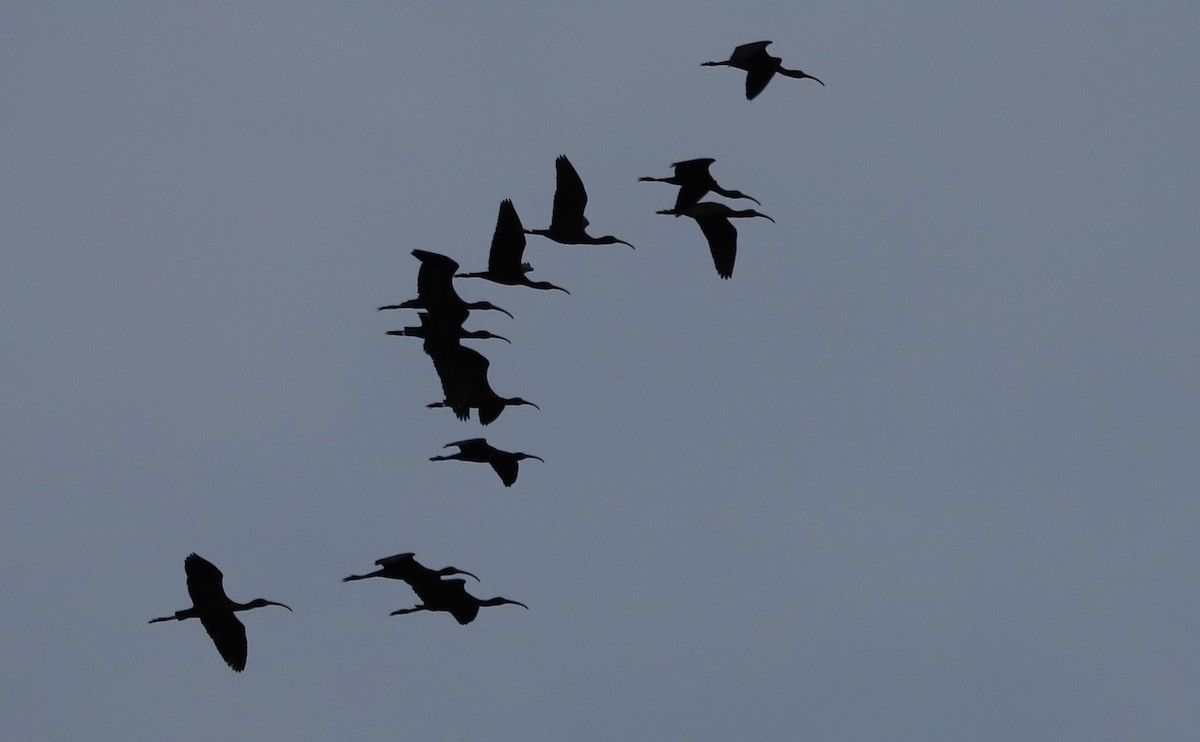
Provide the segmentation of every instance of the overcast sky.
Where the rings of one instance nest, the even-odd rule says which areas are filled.
[[[604,3],[6,3],[0,30],[0,410],[0,668],[0,736],[6,739],[557,740],[1181,740],[1200,734],[1200,346],[1195,335],[1200,307],[1199,7],[1193,2],[842,3]],[[548,225],[557,155],[568,154],[589,189],[591,228],[638,247],[569,247],[531,236],[525,258],[569,295],[460,280],[460,294],[510,309],[469,320],[514,342],[480,341],[496,391],[540,404],[509,409],[487,429],[424,406],[443,394],[419,341],[385,336],[416,316],[374,309],[415,296],[416,248],[449,254],[467,270],[482,270],[501,199],[512,198],[526,228]],[[673,205],[674,188],[636,180],[690,157],[712,157],[721,184],[754,195],[776,222],[743,220],[733,279],[719,280],[696,223],[654,214]],[[487,609],[465,628],[444,614],[387,615],[418,601],[403,583],[338,581],[398,551],[479,574],[473,593],[528,603]],[[194,550],[222,568],[230,597],[289,603],[241,614],[250,640],[246,672],[230,672],[197,622],[145,623],[188,606],[182,559]],[[826,82],[778,78],[747,103],[740,71],[699,66],[761,38],[778,57]],[[484,435],[501,448],[537,453],[510,490],[484,465],[428,462],[446,442]]]

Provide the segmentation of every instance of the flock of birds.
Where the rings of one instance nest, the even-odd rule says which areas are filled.
[[[564,154],[556,159],[556,185],[549,227],[525,230],[511,200],[501,202],[485,271],[461,273],[459,264],[445,255],[418,249],[411,252],[420,262],[417,280],[417,297],[379,310],[418,309],[419,325],[391,331],[387,335],[420,338],[441,382],[445,399],[426,406],[450,408],[459,420],[468,420],[473,408],[481,425],[489,425],[510,405],[538,406],[524,398],[499,396],[488,383],[489,359],[461,342],[470,339],[508,339],[485,330],[466,330],[464,326],[472,310],[489,310],[512,314],[488,301],[465,302],[454,288],[454,278],[480,278],[504,285],[570,292],[549,282],[530,280],[531,265],[523,260],[527,233],[570,245],[634,245],[613,235],[589,236],[585,213],[588,197],[581,177]],[[736,210],[722,203],[702,200],[709,193],[761,203],[745,193],[720,186],[710,173],[713,158],[698,158],[674,163],[671,177],[640,177],[638,181],[667,183],[678,187],[674,206],[656,213],[695,219],[707,241],[719,277],[731,278],[737,251],[737,232],[730,219],[756,217],[774,219],[753,209]],[[194,552],[184,562],[191,607],[154,619],[150,623],[198,618],[226,663],[237,672],[244,670],[248,651],[245,629],[234,613],[271,605],[292,609],[284,604],[259,598],[243,604],[229,599],[224,590],[222,571]],[[424,611],[449,613],[462,626],[474,621],[481,608],[509,604],[529,608],[523,603],[503,597],[479,599],[466,591],[466,580],[451,575],[465,575],[479,581],[474,574],[451,566],[435,570],[418,563],[413,553],[403,553],[376,560],[379,569],[367,574],[346,576],[343,582],[379,577],[405,582],[421,602],[414,606],[393,611],[390,616]],[[766,52],[769,40],[738,45],[727,60],[704,62],[702,66],[729,66],[746,72],[745,94],[748,101],[757,97],[776,74],[824,82],[801,71],[783,68],[781,59]],[[489,464],[507,488],[517,481],[521,459],[545,461],[536,455],[499,450],[480,437],[445,444],[457,452],[431,457],[431,461],[454,460]]]

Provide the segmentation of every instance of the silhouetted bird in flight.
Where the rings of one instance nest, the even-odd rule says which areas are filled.
[[[439,316],[439,319],[462,326],[472,309],[501,311],[511,317],[511,313],[487,301],[467,303],[459,297],[453,285],[453,279],[460,265],[448,256],[417,249],[411,252],[421,263],[417,279],[418,297],[396,305],[381,306],[378,310],[403,309],[424,309]]]
[[[172,615],[151,619],[149,623],[198,618],[223,658],[234,671],[240,672],[244,670],[247,657],[247,644],[245,628],[233,613],[271,605],[280,606],[292,610],[284,604],[259,598],[243,604],[229,600],[223,589],[223,575],[219,568],[193,552],[185,560],[185,572],[187,576],[187,589],[193,604],[191,608],[176,612]]]
[[[423,349],[431,358],[442,385],[445,398],[442,402],[430,403],[427,407],[450,407],[461,421],[469,419],[469,409],[474,408],[478,409],[480,423],[486,425],[495,420],[507,405],[522,405],[539,406],[519,397],[506,398],[498,396],[491,388],[487,378],[490,363],[486,357],[474,350],[457,344],[435,344],[427,341]]]
[[[421,312],[417,315],[421,323],[419,327],[406,327],[400,330],[392,330],[385,334],[392,336],[401,336],[422,338],[428,341],[439,342],[456,342],[462,339],[500,339],[512,344],[506,337],[483,330],[479,331],[466,331],[461,325],[451,321],[439,320],[434,313],[426,312]]]
[[[747,72],[745,90],[747,99],[752,100],[763,90],[776,73],[794,78],[810,78],[824,86],[823,82],[817,78],[798,70],[792,70],[782,67],[782,59],[771,55],[766,51],[766,47],[773,42],[767,41],[758,41],[737,46],[728,60],[704,62],[701,66],[730,66]]]
[[[632,244],[612,236],[592,237],[585,232],[589,222],[584,213],[588,200],[587,192],[579,175],[565,155],[560,155],[556,160],[556,189],[553,201],[551,224],[547,229],[523,230],[528,234],[541,235],[561,244],[592,245],[624,244],[634,248]]]
[[[448,580],[422,581],[410,584],[422,603],[412,608],[393,611],[390,615],[403,615],[421,611],[449,612],[462,626],[472,622],[477,616],[480,608],[508,604],[519,605],[528,609],[526,605],[520,602],[501,597],[482,600],[467,593],[464,579],[449,579]]]
[[[772,218],[754,210],[734,210],[724,204],[713,202],[702,202],[685,211],[682,215],[693,218],[699,225],[708,242],[716,270],[722,279],[729,279],[733,271],[737,249],[737,232],[730,220],[731,218],[762,217],[774,222]],[[679,215],[674,209],[657,211],[658,214]]]
[[[521,261],[526,244],[525,233],[516,210],[511,201],[506,199],[500,205],[497,221],[489,252],[487,271],[468,273],[458,273],[455,277],[482,278],[501,284],[515,286],[525,286],[536,289],[557,290],[569,293],[566,289],[544,281],[533,282],[526,275],[532,270],[532,265]]]
[[[508,452],[493,447],[483,438],[473,438],[446,444],[445,449],[456,445],[460,450],[452,455],[431,457],[430,461],[440,461],[455,460],[489,464],[500,478],[506,487],[510,487],[518,477],[520,460],[531,458],[544,462],[541,457],[521,452]]]
[[[712,158],[699,158],[672,163],[675,173],[667,178],[645,177],[638,177],[639,182],[645,181],[662,182],[679,186],[674,208],[678,215],[696,205],[704,195],[711,191],[728,198],[747,199],[761,205],[757,199],[739,191],[723,189],[709,173],[709,166],[716,161]]]
[[[400,580],[407,582],[439,580],[443,576],[462,574],[479,580],[474,574],[451,566],[436,570],[427,567],[416,561],[414,553],[402,553],[377,560],[375,564],[381,568],[365,575],[350,575],[342,579],[345,582],[377,577]]]

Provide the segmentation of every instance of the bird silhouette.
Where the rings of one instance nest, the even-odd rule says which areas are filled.
[[[247,656],[247,643],[244,625],[235,617],[235,612],[273,605],[293,610],[284,604],[259,598],[244,604],[235,602],[228,598],[223,589],[223,574],[216,566],[193,552],[185,560],[185,572],[187,576],[187,589],[193,604],[190,608],[176,612],[172,615],[151,619],[149,623],[198,618],[226,663],[236,672],[244,671]]]
[[[466,331],[461,325],[447,319],[439,319],[439,315],[429,312],[420,312],[418,315],[421,325],[416,327],[411,326],[398,330],[387,331],[386,335],[414,337],[440,342],[455,341],[463,339],[500,339],[511,344],[508,338],[485,330],[473,331]]]
[[[496,394],[488,384],[487,374],[490,363],[487,358],[473,349],[450,343],[433,343],[426,341],[423,348],[431,358],[442,385],[445,397],[443,401],[429,404],[429,408],[450,407],[460,420],[468,420],[471,407],[477,409],[480,423],[486,425],[497,419],[506,406],[527,405],[540,409],[537,405],[519,397],[505,398]]]
[[[638,181],[661,182],[680,186],[674,207],[677,214],[695,206],[705,194],[711,191],[728,198],[747,199],[761,205],[759,201],[753,197],[736,190],[728,190],[720,186],[710,174],[709,167],[716,160],[712,158],[700,158],[672,163],[674,174],[667,178],[639,177]]]
[[[561,244],[592,245],[624,244],[634,248],[632,244],[613,236],[592,237],[585,232],[589,222],[584,213],[588,200],[587,192],[579,175],[565,155],[560,155],[556,160],[556,189],[553,201],[552,214],[550,226],[545,229],[523,230],[528,234],[541,235]]]
[[[767,41],[758,41],[737,46],[728,60],[704,62],[700,66],[730,66],[747,72],[745,91],[747,100],[753,100],[767,85],[776,73],[794,78],[810,78],[824,86],[823,82],[817,78],[799,70],[792,70],[782,67],[782,59],[771,55],[766,51],[766,47],[773,42]]]
[[[426,567],[415,560],[415,554],[410,552],[398,554],[380,559],[374,563],[381,568],[365,575],[350,575],[343,578],[343,582],[353,581],[376,577],[401,580],[407,582],[427,580],[436,580],[443,576],[458,574],[470,576],[478,581],[478,577],[472,573],[451,566],[436,570]]]
[[[462,625],[470,624],[477,616],[480,608],[508,604],[520,605],[528,610],[528,606],[515,600],[499,597],[483,600],[471,595],[466,591],[466,581],[458,578],[432,581],[419,581],[409,584],[422,602],[415,607],[393,611],[390,615],[403,615],[421,611],[448,612]]]
[[[733,218],[762,217],[774,222],[773,218],[754,210],[734,210],[724,204],[713,202],[702,202],[681,213],[696,220],[707,240],[716,270],[722,279],[729,279],[733,271],[737,249],[737,231],[729,220]],[[658,211],[657,214],[680,215],[675,209]]]
[[[525,286],[537,289],[562,291],[569,294],[568,290],[545,281],[532,281],[527,277],[533,266],[522,261],[523,253],[526,246],[525,232],[511,200],[505,200],[501,202],[489,253],[487,271],[455,274],[458,278],[482,278],[501,284],[515,286]]]
[[[395,305],[380,306],[378,310],[405,309],[424,309],[439,316],[442,321],[454,323],[461,326],[469,315],[470,310],[496,310],[512,317],[511,313],[489,302],[484,301],[469,303],[460,298],[453,286],[453,279],[459,268],[459,264],[447,256],[423,250],[416,249],[411,252],[422,263],[418,273],[418,297]]]
[[[544,462],[541,457],[521,452],[509,452],[498,449],[489,444],[483,437],[447,443],[444,448],[455,446],[459,447],[459,452],[444,456],[432,456],[430,461],[440,461],[455,460],[489,464],[500,478],[506,487],[510,487],[518,477],[520,460],[532,458]]]

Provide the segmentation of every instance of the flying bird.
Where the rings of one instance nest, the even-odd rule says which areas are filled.
[[[767,41],[758,41],[737,46],[728,60],[704,62],[700,66],[730,66],[747,72],[745,90],[747,100],[751,100],[760,94],[776,73],[793,78],[810,78],[825,86],[822,81],[799,70],[792,70],[782,67],[782,59],[769,54],[765,48],[773,42]]]
[[[679,186],[674,208],[677,213],[685,211],[696,205],[704,195],[711,191],[728,198],[751,200],[760,205],[759,201],[753,197],[736,190],[728,190],[720,186],[709,172],[709,166],[716,161],[712,158],[699,158],[672,163],[674,174],[666,178],[646,177],[639,177],[638,181],[661,182]]]
[[[589,222],[584,213],[588,200],[587,192],[579,175],[565,155],[560,155],[556,160],[556,189],[553,201],[552,214],[550,226],[545,229],[523,230],[528,234],[541,235],[561,244],[592,245],[624,244],[634,248],[632,244],[613,236],[592,237],[585,232]]]
[[[430,403],[427,407],[450,407],[460,420],[468,420],[471,407],[477,409],[480,423],[486,425],[497,419],[506,406],[527,405],[540,409],[536,404],[519,397],[505,398],[495,393],[488,382],[487,375],[490,364],[487,358],[473,349],[457,344],[432,343],[427,340],[423,348],[431,358],[442,385],[445,397],[442,402]]]
[[[533,269],[530,264],[522,261],[523,253],[526,246],[525,232],[511,200],[505,199],[501,203],[490,248],[487,271],[455,274],[458,278],[482,278],[501,284],[513,286],[525,286],[536,289],[557,290],[570,294],[568,290],[545,281],[531,281],[527,274]]]
[[[508,311],[486,301],[468,303],[459,297],[453,285],[453,279],[459,268],[459,264],[447,256],[415,248],[411,254],[422,262],[417,277],[418,297],[396,305],[381,306],[378,310],[405,309],[425,309],[446,321],[461,326],[468,317],[470,310],[496,310],[513,317]]]
[[[399,580],[407,582],[437,580],[444,576],[459,574],[470,576],[478,581],[478,577],[472,573],[451,566],[436,570],[427,567],[416,561],[414,553],[402,553],[380,559],[374,563],[381,568],[365,575],[350,575],[343,578],[343,582],[360,580],[375,577],[380,577]]]
[[[754,210],[735,210],[723,204],[714,202],[702,202],[681,213],[696,220],[708,242],[716,270],[722,279],[729,279],[733,271],[737,249],[737,232],[729,219],[734,218],[762,217],[774,222],[773,218]],[[672,210],[659,210],[657,213],[679,216],[679,212]]]
[[[273,605],[293,610],[284,604],[259,598],[244,604],[234,602],[226,596],[223,587],[223,574],[216,566],[193,552],[185,560],[185,572],[187,576],[187,589],[193,604],[190,608],[176,612],[172,615],[151,619],[149,623],[198,618],[226,663],[236,672],[244,671],[247,656],[247,643],[244,625],[234,616],[235,612]]]
[[[520,605],[528,610],[528,606],[517,601],[501,597],[482,600],[467,593],[465,580],[459,579],[441,580],[409,583],[422,603],[412,608],[393,611],[390,615],[404,615],[420,611],[449,612],[462,626],[471,623],[477,616],[480,608],[508,604]]]
[[[415,337],[435,342],[456,342],[463,339],[500,339],[512,344],[506,337],[484,330],[474,331],[466,331],[461,325],[451,320],[439,319],[439,315],[429,312],[419,312],[418,317],[421,324],[387,332],[388,336],[400,336]]]
[[[541,457],[521,452],[508,452],[493,447],[483,437],[447,443],[445,447],[457,446],[459,451],[450,455],[430,457],[430,461],[440,461],[455,460],[489,464],[500,478],[506,487],[510,487],[518,477],[520,460],[532,458],[544,462]]]

